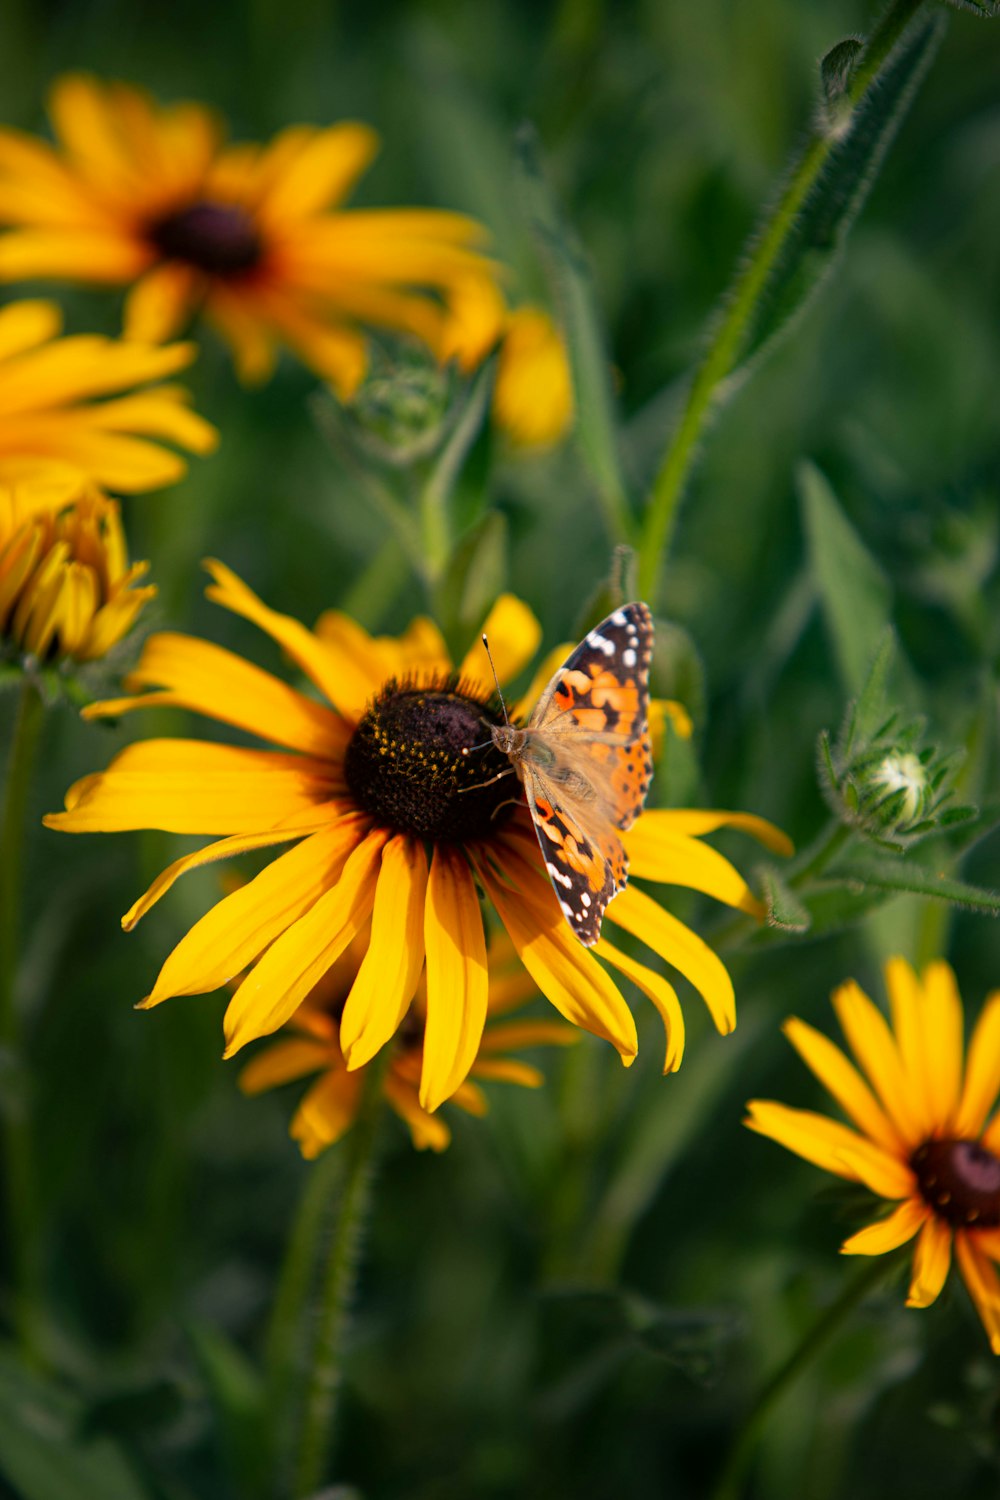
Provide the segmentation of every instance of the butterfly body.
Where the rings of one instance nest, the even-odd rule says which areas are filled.
[[[606,905],[627,883],[628,861],[618,832],[629,828],[641,811],[653,771],[648,726],[648,677],[653,641],[652,618],[646,605],[635,601],[614,612],[590,632],[554,674],[523,728],[506,724],[492,727],[493,744],[508,756],[522,784],[546,868],[564,915],[578,939],[588,947],[597,941]]]

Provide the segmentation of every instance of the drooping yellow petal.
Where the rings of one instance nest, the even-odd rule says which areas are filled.
[[[994,1267],[980,1251],[973,1235],[960,1231],[955,1235],[955,1250],[964,1281],[982,1322],[994,1354],[1000,1356],[1000,1280]]]
[[[427,1111],[434,1111],[465,1079],[479,1048],[487,1013],[488,973],[485,935],[473,876],[462,852],[451,846],[439,843],[435,849],[427,883],[424,928],[426,963],[427,1010],[419,1102]]]
[[[148,638],[137,666],[124,681],[132,694],[141,689],[160,689],[147,695],[94,703],[83,710],[85,718],[112,716],[143,706],[180,706],[232,725],[263,738],[315,756],[341,756],[349,734],[343,720],[327,708],[235,654],[203,640],[171,632],[161,632]]]
[[[908,1307],[926,1307],[932,1304],[940,1293],[947,1278],[951,1260],[952,1231],[948,1224],[931,1214],[923,1224],[915,1250],[913,1272],[906,1303]]]
[[[624,953],[602,937],[594,946],[595,954],[609,962],[641,989],[654,1004],[662,1019],[666,1037],[664,1074],[676,1071],[683,1058],[685,1039],[685,1025],[681,1008],[676,992],[666,979]]]
[[[654,819],[654,824],[661,823],[675,833],[697,838],[725,827],[731,827],[748,834],[776,854],[788,856],[794,853],[794,847],[785,834],[772,823],[754,814],[714,810],[690,809],[660,809],[643,814],[645,819]]]
[[[384,1092],[392,1107],[409,1129],[414,1146],[418,1149],[428,1149],[439,1152],[447,1148],[451,1139],[449,1127],[439,1115],[431,1115],[421,1107],[415,1086],[390,1073],[384,1082]]]
[[[911,1146],[918,1144],[924,1132],[919,1099],[915,1099],[893,1035],[883,1015],[852,979],[839,987],[833,994],[832,1001],[845,1036],[854,1054],[904,1141]]]
[[[652,812],[644,815],[621,837],[629,858],[630,873],[633,877],[695,889],[759,919],[766,915],[766,908],[753,894],[746,882],[728,860],[711,847],[693,838],[674,832]]]
[[[549,446],[558,442],[570,428],[574,413],[573,383],[567,352],[563,339],[550,316],[539,308],[523,307],[510,314],[500,349],[493,400],[494,418],[515,444],[531,447]]]
[[[784,1105],[775,1101],[753,1100],[747,1104],[748,1115],[744,1122],[747,1128],[768,1137],[812,1163],[841,1177],[858,1180],[853,1161],[871,1144],[850,1128],[821,1114]]]
[[[308,911],[277,937],[240,985],[225,1014],[226,1058],[235,1054],[248,1041],[275,1031],[284,1023],[368,919],[374,902],[377,870],[389,831],[378,828],[369,832],[348,857],[332,889],[326,890]]]
[[[498,679],[502,686],[517,675],[535,654],[541,639],[541,626],[528,606],[511,594],[500,595],[483,624],[483,633],[487,636]],[[467,653],[459,669],[460,678],[474,690],[489,693],[495,691],[495,684],[487,653],[479,640]]]
[[[522,1087],[537,1088],[544,1084],[545,1076],[540,1070],[518,1059],[506,1058],[483,1058],[481,1054],[474,1062],[472,1068],[472,1075],[477,1078],[492,1081],[513,1083]]]
[[[474,850],[475,868],[523,963],[546,998],[572,1023],[613,1043],[627,1066],[638,1052],[634,1020],[619,990],[590,952],[575,940],[561,913],[550,885],[513,852],[504,856],[504,870],[510,870],[520,889],[515,891],[497,876],[485,856]]]
[[[293,1037],[268,1046],[250,1061],[241,1071],[238,1078],[239,1087],[245,1094],[254,1095],[329,1067],[337,1061],[336,1049],[326,1042],[304,1037]]]
[[[188,931],[168,957],[143,1008],[149,1008],[174,995],[210,992],[243,971],[266,947],[302,917],[339,878],[344,863],[363,835],[365,821],[355,814],[323,832],[316,833],[266,866],[256,877],[220,901]]]
[[[340,1029],[340,1046],[350,1071],[366,1064],[395,1033],[413,998],[424,963],[424,911],[428,861],[421,841],[401,834],[388,842],[384,850],[375,893],[370,942],[344,1006]]]
[[[957,1136],[974,1137],[980,1133],[987,1115],[993,1106],[1000,1091],[1000,989],[988,996],[975,1026],[970,1042],[963,1091],[956,1115],[955,1130]],[[992,1150],[997,1148],[991,1140],[986,1143]]]
[[[201,278],[194,268],[175,262],[153,267],[138,281],[125,300],[124,331],[127,338],[159,343],[175,336],[182,331],[197,303]]]
[[[353,1123],[359,1106],[362,1081],[361,1074],[349,1074],[344,1069],[329,1070],[305,1094],[291,1122],[290,1134],[299,1144],[304,1158],[311,1160],[339,1139]]]
[[[861,1131],[891,1152],[899,1153],[903,1145],[899,1132],[880,1106],[860,1074],[836,1045],[820,1032],[793,1016],[784,1022],[783,1029],[789,1040],[812,1071]]]
[[[841,1254],[879,1255],[889,1253],[911,1240],[923,1226],[930,1212],[920,1199],[906,1199],[885,1218],[863,1229],[847,1239],[841,1246]]]
[[[618,924],[651,948],[687,978],[702,996],[720,1033],[727,1036],[736,1025],[735,998],[731,979],[722,962],[701,938],[635,886],[629,885],[609,905],[605,917]]]
[[[512,1052],[544,1045],[574,1045],[580,1041],[580,1032],[574,1028],[557,1021],[550,1022],[534,1019],[527,1019],[522,1021],[491,1022],[485,1029],[480,1047],[480,1056],[501,1052]]]

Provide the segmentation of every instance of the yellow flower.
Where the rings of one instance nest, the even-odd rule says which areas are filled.
[[[852,980],[835,991],[832,1003],[859,1068],[825,1036],[794,1017],[784,1024],[789,1040],[857,1128],[852,1128],[812,1111],[794,1109],[772,1101],[750,1101],[747,1125],[828,1171],[861,1184],[895,1205],[891,1213],[851,1236],[841,1247],[845,1254],[880,1255],[917,1239],[907,1306],[926,1307],[935,1301],[948,1276],[953,1246],[962,1275],[996,1354],[1000,1354],[1000,1284],[994,1264],[1000,1257],[1000,1113],[988,1118],[1000,1091],[1000,990],[991,994],[976,1025],[963,1066],[963,1010],[953,971],[944,961],[931,963],[920,978],[906,961],[896,957],[884,970],[893,1026]]]
[[[6,653],[28,656],[41,663],[69,658],[81,663],[102,658],[128,632],[144,605],[157,592],[153,586],[134,587],[149,569],[146,562],[129,565],[118,505],[90,486],[81,487],[68,506],[54,506],[51,487],[26,482],[15,486],[0,483],[0,644]]]
[[[212,599],[263,628],[304,672],[324,701],[306,696],[216,645],[174,634],[153,635],[126,687],[153,691],[90,709],[115,716],[146,704],[186,706],[283,748],[271,751],[164,738],[128,746],[103,774],[86,777],[67,792],[66,810],[46,822],[71,833],[155,827],[180,834],[221,834],[223,840],[175,862],[125,916],[130,929],[184,871],[229,855],[298,840],[243,889],[226,897],[195,925],[167,960],[144,1006],[178,995],[210,991],[253,964],[225,1012],[227,1055],[286,1023],[318,980],[370,919],[372,939],[344,1007],[338,1040],[350,1071],[362,1066],[392,1037],[406,1014],[426,964],[427,1009],[419,1099],[430,1112],[459,1088],[477,1056],[486,1015],[489,970],[479,890],[497,913],[536,986],[570,1022],[611,1041],[627,1064],[637,1053],[635,1020],[604,964],[617,968],[652,999],[667,1028],[666,1069],[679,1066],[685,1033],[678,997],[663,975],[602,939],[588,950],[572,934],[549,882],[523,796],[496,773],[510,770],[508,759],[483,741],[484,722],[497,722],[490,669],[479,641],[454,671],[440,634],[430,619],[418,618],[401,639],[372,638],[342,613],[325,615],[314,632],[265,606],[228,568],[210,562]],[[788,841],[764,821],[746,814],[677,810],[646,812],[625,837],[634,877],[692,887],[756,915],[761,908],[736,870],[697,836],[731,823],[784,850]],[[678,969],[702,994],[721,1032],[735,1024],[733,984],[715,952],[633,881],[611,904],[605,916]],[[517,676],[539,646],[540,628],[525,604],[504,595],[485,622],[501,682]]]
[[[211,451],[218,441],[215,429],[189,409],[187,391],[174,385],[121,394],[167,376],[190,363],[196,351],[191,343],[157,347],[88,335],[60,338],[61,314],[53,302],[30,300],[0,308],[0,482],[15,480],[44,466],[54,474],[62,473],[71,487],[82,477],[120,493],[141,493],[175,481],[187,471],[185,461],[161,445],[166,441],[200,455]]]
[[[0,130],[0,222],[12,226],[0,239],[0,280],[47,277],[131,287],[126,306],[126,333],[133,338],[164,341],[200,311],[233,349],[241,378],[254,381],[270,376],[279,344],[287,346],[347,398],[362,380],[366,359],[363,326],[413,333],[442,357],[479,358],[499,334],[498,297],[484,297],[470,325],[457,330],[449,309],[460,288],[493,283],[492,268],[477,249],[484,237],[476,222],[455,213],[424,209],[342,209],[342,204],[378,149],[377,135],[366,125],[346,121],[329,128],[290,126],[266,145],[226,145],[221,123],[208,108],[191,102],[162,107],[138,88],[71,74],[55,83],[49,106],[59,148],[12,130]]]
[[[370,931],[364,928],[322,978],[285,1027],[293,1034],[262,1050],[240,1074],[240,1087],[249,1095],[317,1073],[321,1075],[303,1096],[289,1130],[306,1158],[313,1159],[342,1136],[354,1120],[362,1095],[364,1068],[349,1071],[338,1041],[339,1019],[370,944]],[[527,1087],[540,1087],[544,1076],[535,1068],[508,1053],[532,1046],[571,1044],[580,1034],[561,1022],[501,1019],[535,995],[534,986],[504,934],[493,932],[487,946],[489,981],[486,1024],[469,1077],[454,1092],[451,1102],[478,1117],[487,1112],[487,1098],[473,1078],[511,1082]],[[383,1096],[408,1127],[415,1147],[442,1151],[450,1144],[450,1130],[439,1115],[431,1115],[421,1106],[419,1097],[426,1004],[426,984],[421,980],[410,1012],[399,1029],[382,1085]]]
[[[499,355],[493,401],[493,417],[517,445],[538,447],[553,445],[562,438],[572,423],[574,412],[572,380],[567,353],[561,336],[549,315],[541,309],[527,306],[510,313]]]

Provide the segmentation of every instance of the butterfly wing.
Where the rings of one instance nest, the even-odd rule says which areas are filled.
[[[522,748],[514,759],[523,784],[541,851],[561,908],[578,939],[588,947],[598,940],[604,910],[627,882],[627,857],[616,830],[630,827],[642,808],[653,770],[648,725],[648,677],[653,641],[652,619],[647,606],[638,602],[623,606],[590,632],[554,675],[531,716]]]

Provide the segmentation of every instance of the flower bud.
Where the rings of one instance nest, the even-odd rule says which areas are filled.
[[[451,418],[457,382],[453,367],[440,364],[423,345],[402,341],[390,347],[385,345],[373,350],[368,372],[345,412],[353,438],[376,459],[400,468],[429,455],[440,445]]]

